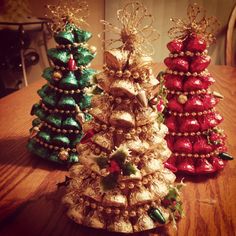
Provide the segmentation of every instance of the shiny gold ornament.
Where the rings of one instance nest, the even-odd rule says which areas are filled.
[[[95,144],[99,145],[102,148],[108,151],[111,151],[114,147],[112,135],[108,133],[97,133],[99,134],[95,134],[92,138],[92,140]]]
[[[58,156],[60,160],[65,161],[67,160],[69,156],[69,152],[66,150],[62,149],[59,153]]]
[[[178,102],[182,104],[185,104],[186,103],[188,99],[186,95],[182,94],[178,96]]]
[[[139,90],[138,94],[136,96],[139,102],[143,107],[147,107],[148,103],[148,98],[147,100],[146,92],[143,90]]]
[[[59,81],[62,77],[62,73],[59,71],[54,71],[53,74],[53,78],[55,81]]]
[[[92,54],[95,54],[97,50],[98,49],[94,46],[89,46],[89,49]]]

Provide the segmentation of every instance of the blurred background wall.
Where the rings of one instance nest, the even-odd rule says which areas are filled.
[[[194,1],[184,0],[139,0],[144,3],[155,19],[154,26],[160,34],[160,38],[155,43],[155,54],[153,58],[157,62],[162,62],[163,60],[168,54],[166,47],[166,43],[170,40],[167,33],[168,29],[172,26],[169,19],[172,17],[177,17],[182,18],[186,16],[186,10],[189,3]],[[89,27],[86,29],[93,33],[93,37],[88,43],[97,47],[97,57],[92,61],[92,66],[100,68],[103,63],[103,42],[97,35],[103,31],[103,27],[99,20],[104,19],[117,26],[116,11],[130,1],[128,0],[87,0],[89,5],[90,13],[88,20]],[[217,43],[211,46],[210,51],[212,58],[212,64],[225,64],[225,39],[227,23],[231,12],[235,3],[235,0],[196,0],[196,2],[203,6],[206,9],[209,16],[217,16],[221,23],[221,27],[218,35],[217,36]],[[45,51],[42,45],[42,35],[36,32],[31,34],[31,47],[35,49],[39,55],[39,62],[35,65],[31,66],[27,68],[27,76],[29,84],[37,80],[41,79],[41,75],[44,68],[48,66],[48,63]],[[23,3],[28,2],[32,17],[44,17],[46,4],[56,4],[58,0],[21,0],[23,6]],[[13,2],[13,0],[0,0],[0,17],[4,6],[3,2]],[[49,48],[56,46],[52,37],[46,42]],[[11,82],[14,78],[14,75],[12,79],[10,74],[3,75],[11,87]],[[111,37],[108,32],[106,36],[107,38]],[[18,74],[17,76],[22,76]]]

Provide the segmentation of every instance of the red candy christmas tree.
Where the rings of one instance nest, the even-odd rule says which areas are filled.
[[[204,14],[201,18],[201,9],[195,4],[188,6],[188,19],[187,23],[179,19],[171,19],[177,25],[170,29],[169,34],[176,38],[167,44],[170,54],[164,61],[168,68],[164,74],[165,84],[168,94],[168,104],[165,116],[165,123],[169,129],[169,133],[166,137],[167,143],[173,154],[164,165],[174,172],[179,171],[194,174],[203,174],[216,172],[224,167],[224,160],[233,158],[226,153],[225,140],[226,137],[223,132],[218,126],[223,120],[222,116],[214,109],[216,105],[222,97],[219,93],[213,92],[208,88],[216,81],[211,76],[207,69],[211,59],[206,48],[214,41],[213,31],[217,29],[218,22],[215,17],[206,18]]]

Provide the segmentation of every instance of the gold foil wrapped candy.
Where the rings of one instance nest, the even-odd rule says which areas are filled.
[[[116,216],[108,226],[107,224],[107,229],[110,231],[126,233],[131,233],[133,232],[133,228],[131,223],[127,218],[120,216]]]
[[[112,115],[111,113],[110,118],[109,120],[111,125],[112,125],[116,127],[126,127],[131,128],[135,126],[135,119],[134,114],[131,113],[131,112],[123,110],[113,110]]]
[[[146,214],[142,214],[144,215],[141,215],[138,219],[136,223],[133,227],[134,228],[134,232],[144,231],[147,230],[155,228],[155,224],[151,218]]]
[[[78,204],[73,206],[68,210],[67,215],[76,222],[76,223],[81,224],[83,223],[84,215],[84,205],[80,204]]]
[[[149,190],[144,187],[139,187],[141,188],[137,188],[132,191],[129,198],[129,202],[131,206],[135,205],[139,205],[144,204],[148,202],[152,201],[153,197],[153,195]]]
[[[99,214],[99,212],[95,210],[95,211],[92,212],[92,211],[85,217],[84,222],[84,223],[86,226],[95,228],[104,229],[106,225],[105,222],[104,218],[102,216],[100,212]]]
[[[124,207],[127,205],[127,197],[123,194],[122,194],[120,190],[109,190],[111,191],[107,191],[104,195],[103,200],[103,204],[106,206]]]
[[[110,89],[110,93],[115,96],[125,96],[132,97],[136,95],[137,93],[133,82],[127,79],[123,79],[123,78],[121,79],[117,79],[111,84]]]
[[[92,141],[96,144],[103,148],[104,149],[108,151],[112,151],[113,147],[114,149],[113,139],[112,135],[108,133],[103,132],[99,132],[101,133],[96,134],[92,137]]]

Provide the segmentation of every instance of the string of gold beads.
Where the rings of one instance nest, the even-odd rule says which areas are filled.
[[[66,134],[70,134],[74,133],[75,134],[79,134],[80,132],[79,130],[75,130],[69,129],[71,130],[62,129],[54,127],[46,122],[45,121],[41,124],[44,126],[50,129],[55,132],[60,133]]]
[[[193,91],[188,92],[186,91],[180,92],[182,91],[168,90],[167,88],[167,91],[166,89],[167,93],[179,95],[183,94],[185,95],[189,95],[204,94],[211,94],[211,92],[205,89],[204,89]]]
[[[103,68],[104,70],[109,76],[113,77],[124,78],[128,78],[133,77],[131,78],[145,80],[146,78],[146,73],[139,72],[135,71],[126,70],[122,71],[123,70],[117,70],[117,71],[109,69],[106,65]]]
[[[170,52],[169,57],[174,58],[181,56],[186,56],[184,55],[192,57],[197,56],[203,56],[208,54],[208,50],[207,49],[202,52],[203,53],[198,52],[194,53],[195,52],[186,51],[182,51],[178,53],[171,53]]]
[[[48,86],[54,90],[60,93],[69,94],[79,93],[83,90],[78,89],[74,90],[65,90],[57,87],[53,85],[48,83]]]
[[[74,148],[70,149],[72,148],[66,148],[60,147],[50,144],[47,143],[43,141],[36,137],[33,139],[41,145],[47,148],[57,150],[64,150],[69,151],[76,152],[76,149]]]
[[[47,108],[45,104],[43,103],[41,103],[41,105],[44,110],[49,112],[50,113],[54,113],[52,112],[58,113],[65,114],[63,113],[68,114],[72,114],[77,112],[74,110],[64,110],[56,108],[55,109],[51,109]]]
[[[173,136],[193,136],[206,135],[210,132],[208,131],[200,131],[196,132],[182,132],[184,133],[180,132],[175,133],[177,132],[169,132],[168,134],[172,135]]]
[[[186,117],[189,116],[200,116],[209,114],[215,111],[214,107],[213,109],[206,110],[201,112],[183,112],[185,113],[176,112],[168,110],[168,114],[181,117],[186,116]]]
[[[108,207],[103,206],[99,203],[98,203],[91,199],[80,195],[79,202],[82,206],[82,204],[86,207],[90,207],[94,210],[96,210],[102,213],[105,213],[109,215],[113,214],[117,215],[121,215],[125,217],[134,217],[142,215],[144,211],[148,211],[150,207],[155,207],[157,206],[159,201],[158,200],[154,201],[152,201],[141,206],[136,207],[129,209],[123,209],[123,206],[121,209],[118,207],[112,207],[108,206]]]
[[[54,66],[54,69],[63,71],[68,70],[68,68],[63,66],[52,65],[53,68]],[[79,70],[81,71],[82,70],[90,66],[90,64],[86,65],[83,66],[81,64],[80,66],[76,66],[76,67],[74,71]]]
[[[204,71],[203,71],[199,73],[195,72],[191,73],[192,72],[185,72],[187,73],[180,71],[175,71],[168,68],[166,71],[166,73],[175,75],[186,76],[195,76],[193,77],[202,76],[210,76],[210,74],[206,68]]]
[[[189,154],[185,153],[180,153],[174,152],[173,155],[177,157],[186,157],[201,158],[208,158],[212,156],[215,156],[219,154],[219,153],[216,149],[216,151],[211,152],[207,154],[200,154],[194,153],[196,154],[188,153]]]
[[[66,48],[70,49],[71,47],[86,46],[86,44],[84,43],[74,43],[72,44],[68,44],[64,45],[60,44],[61,45],[56,45],[56,48],[61,49],[65,49]]]

